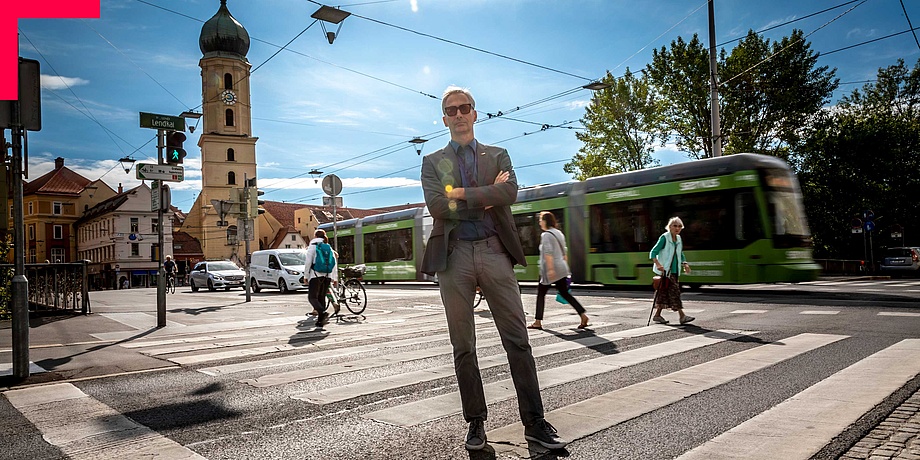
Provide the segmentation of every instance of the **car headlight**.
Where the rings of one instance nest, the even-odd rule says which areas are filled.
[[[290,275],[298,275],[302,274],[298,271],[285,268],[285,272],[289,274]]]
[[[216,280],[223,280],[223,277],[221,275],[213,274],[212,277]]]

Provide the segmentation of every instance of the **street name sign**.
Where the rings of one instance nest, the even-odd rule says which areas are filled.
[[[138,163],[135,168],[136,172],[136,178],[140,180],[159,180],[177,182],[182,182],[184,179],[184,167],[177,165],[163,165]]]
[[[140,112],[140,127],[145,128],[160,129],[176,131],[185,131],[185,119],[181,117],[165,115]]]

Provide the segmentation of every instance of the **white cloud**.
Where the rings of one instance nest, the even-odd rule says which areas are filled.
[[[76,86],[86,85],[90,83],[88,80],[76,77],[67,77],[41,74],[40,79],[40,83],[43,88],[54,90],[58,90]]]
[[[406,186],[420,186],[420,180],[401,177],[390,177],[388,178],[342,178],[343,185],[343,189],[361,189]],[[259,188],[264,190],[273,189],[296,190],[321,190],[321,184],[315,182],[313,178],[305,177],[307,178],[259,178]]]
[[[410,0],[410,3],[412,12],[418,12],[418,4],[417,0]]]

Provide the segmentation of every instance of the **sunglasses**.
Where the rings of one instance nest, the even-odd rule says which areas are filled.
[[[470,113],[472,109],[472,105],[468,103],[467,104],[463,104],[459,106],[449,106],[444,108],[444,111],[447,116],[455,116],[459,110],[460,113],[465,115]]]

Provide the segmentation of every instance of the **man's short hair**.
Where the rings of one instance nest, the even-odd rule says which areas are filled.
[[[446,88],[442,96],[442,113],[445,108],[446,100],[450,95],[457,94],[465,94],[474,110],[476,106],[475,101],[469,89],[460,87],[459,86],[451,85]]]

